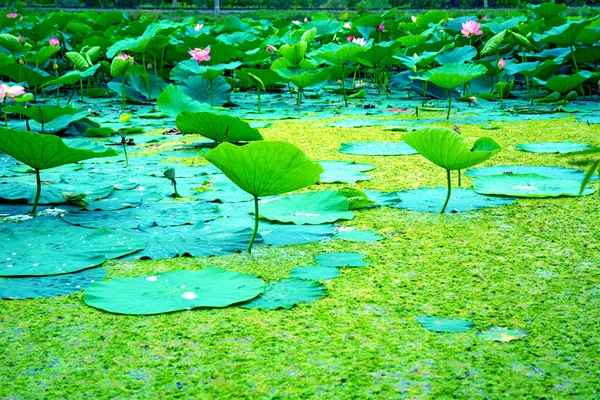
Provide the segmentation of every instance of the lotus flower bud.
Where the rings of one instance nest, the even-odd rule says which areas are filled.
[[[57,64],[53,64],[53,68],[54,70],[58,70],[59,66]]]
[[[498,64],[497,66],[499,70],[504,70],[506,66],[506,63],[501,57],[499,61],[498,60]]]

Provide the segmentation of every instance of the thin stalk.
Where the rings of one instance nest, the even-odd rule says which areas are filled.
[[[210,102],[211,108],[213,105],[213,79],[209,79],[210,85]]]
[[[156,54],[153,55],[154,63],[154,75],[157,76],[158,76],[157,63],[157,59]]]
[[[460,188],[461,184],[461,171],[459,168],[458,173],[458,185]]]
[[[57,83],[56,88],[56,93],[57,105],[59,108],[60,104],[60,84]],[[56,67],[55,71],[55,75],[58,82],[59,76],[58,69]],[[55,64],[56,66],[56,61]]]
[[[261,113],[261,94],[260,87],[257,86],[258,103],[258,113]]]
[[[31,215],[35,216],[39,200],[41,193],[41,180],[40,173],[39,169],[35,169],[36,179],[36,192],[31,212]]]
[[[122,95],[121,104],[121,109],[124,110],[125,110],[125,75],[122,75],[121,84]]]
[[[301,88],[298,87],[297,91],[297,95],[296,100],[297,107],[301,107],[301,103],[302,95]]]
[[[123,137],[122,142],[122,144],[125,158],[126,164],[125,168],[128,168],[128,156],[126,148],[127,145],[125,140]]]
[[[84,98],[83,83],[82,79],[80,79],[80,90],[81,102],[83,105],[84,101]]]
[[[345,87],[345,79],[344,68],[344,64],[342,64],[341,67],[342,74],[341,75],[341,86],[342,94],[346,108],[348,105]]]
[[[572,43],[570,46],[572,59],[574,64],[575,72],[578,72],[579,70],[575,55],[575,54]]]
[[[254,228],[252,236],[249,244],[247,250],[248,253],[251,253],[251,250],[258,231],[259,221],[259,219],[258,196],[254,196],[254,203],[255,209],[254,213],[255,215]]]
[[[143,68],[147,86],[147,90],[148,100],[150,102],[152,101],[151,96],[151,92],[150,83],[148,77],[146,65],[145,56],[145,52],[142,52],[142,60]]]
[[[446,208],[450,198],[451,194],[451,175],[450,170],[446,170],[447,174],[447,186],[448,184],[447,192],[447,196],[446,198],[443,206],[441,212],[443,214]]]
[[[504,109],[503,94],[503,81],[502,72],[500,72],[498,78],[499,82],[500,100],[500,108],[503,109]]]
[[[447,88],[446,93],[448,97],[448,105],[447,116],[447,120],[449,120],[451,108],[452,102],[451,94],[450,93],[450,89],[448,89]]]
[[[423,93],[422,102],[422,107],[426,106],[425,105],[426,97],[427,93],[427,89],[428,81],[421,81],[422,83],[422,89]]]
[[[5,127],[8,128],[8,120],[6,106],[6,96],[3,101],[3,109],[4,113]]]

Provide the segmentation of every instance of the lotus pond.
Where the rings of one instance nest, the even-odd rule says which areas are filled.
[[[84,398],[596,398],[600,390],[598,325],[599,247],[597,172],[600,165],[599,96],[600,12],[584,7],[576,17],[565,17],[566,6],[546,2],[500,17],[475,13],[454,18],[438,9],[410,17],[395,10],[338,20],[320,12],[303,21],[261,20],[233,16],[220,20],[132,18],[120,12],[51,13],[42,17],[12,13],[0,16],[0,94],[3,115],[0,140],[0,397],[13,399]]]

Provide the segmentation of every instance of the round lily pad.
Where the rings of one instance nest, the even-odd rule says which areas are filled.
[[[503,327],[494,326],[484,331],[478,332],[478,335],[484,340],[502,342],[510,342],[516,340],[522,339],[528,335],[525,331],[518,329],[510,329]]]
[[[334,267],[316,266],[302,266],[293,268],[290,272],[290,276],[294,278],[304,279],[311,280],[326,280],[335,278],[340,275],[340,270]]]
[[[581,182],[585,177],[585,171],[568,168],[553,166],[511,166],[501,165],[499,166],[494,166],[478,168],[466,171],[464,175],[475,177],[481,176],[496,175],[532,174],[531,173],[559,179],[568,179]],[[598,180],[598,176],[592,176],[590,181],[594,181]]]
[[[47,298],[62,295],[75,293],[88,287],[95,282],[102,281],[106,275],[106,271],[102,268],[92,268],[86,270],[68,274],[36,277],[14,277],[6,278],[0,277],[0,298],[13,299]]]
[[[376,242],[383,239],[384,237],[370,230],[350,230],[346,231],[342,231],[333,236],[332,239],[337,239],[355,242]]]
[[[274,310],[280,308],[288,309],[298,303],[303,303],[315,301],[320,299],[326,295],[326,291],[325,286],[317,282],[301,279],[293,278],[291,279],[284,279],[267,285],[264,293],[252,300],[240,306],[247,309],[257,308],[265,310]]]
[[[210,267],[199,271],[178,270],[155,275],[147,275],[136,277],[117,278],[106,282],[96,283],[84,291],[84,301],[89,305],[112,313],[138,315],[145,315],[165,313],[201,307],[224,307],[253,299],[264,291],[264,282],[255,276],[225,270],[217,267]]]
[[[441,187],[437,188],[423,188],[398,192],[402,201],[392,205],[395,207],[406,210],[425,212],[438,212],[442,206],[447,193],[447,189]],[[451,195],[447,208],[453,212],[463,212],[477,210],[486,207],[502,206],[513,203],[516,199],[508,197],[485,196],[468,189],[453,189]]]
[[[354,213],[348,210],[348,202],[347,198],[336,191],[319,191],[287,196],[274,200],[268,202],[263,205],[260,215],[266,219],[288,223],[292,223],[300,225],[305,224],[315,224],[330,223],[339,220],[349,220],[354,218]]]
[[[536,174],[518,174],[514,175],[495,175],[476,177],[472,182],[475,191],[481,194],[522,197],[549,197],[572,196],[579,196],[581,184],[575,181],[566,179],[558,179]],[[583,190],[582,195],[588,195],[594,193],[595,189],[588,186]]]
[[[462,332],[467,331],[474,327],[474,323],[468,321],[457,319],[455,320],[442,318],[438,318],[430,316],[419,316],[415,318],[419,324],[424,328],[436,332],[444,332],[451,333]]]
[[[391,156],[408,155],[419,154],[416,150],[404,142],[353,142],[351,143],[342,143],[338,152],[345,154],[377,156]]]
[[[375,166],[370,164],[362,163],[339,161],[319,161],[318,163],[323,167],[324,171],[321,175],[320,182],[325,183],[353,183],[373,179],[370,175],[362,173],[375,169]]]
[[[585,150],[589,150],[595,147],[588,144],[583,143],[561,142],[539,142],[537,143],[525,143],[516,145],[515,148],[516,150],[535,153],[548,153],[563,154],[576,152]]]
[[[321,266],[332,267],[361,267],[370,265],[372,263],[363,261],[363,258],[367,256],[361,253],[349,252],[332,252],[328,253],[323,253],[315,256],[315,262]]]

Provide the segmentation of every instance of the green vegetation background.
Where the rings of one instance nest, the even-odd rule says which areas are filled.
[[[85,306],[81,293],[48,299],[4,301],[0,302],[0,398],[18,399],[93,398],[295,399],[502,398],[596,398],[600,390],[598,325],[600,227],[598,223],[599,199],[596,195],[584,198],[526,199],[509,206],[461,214],[414,213],[390,208],[359,211],[355,219],[343,225],[375,230],[387,239],[370,245],[335,241],[323,243],[258,249],[252,253],[210,258],[108,263],[108,279],[180,269],[196,270],[212,265],[260,276],[267,282],[288,276],[292,267],[312,264],[313,256],[324,251],[357,251],[367,254],[371,267],[343,269],[341,276],[325,283],[330,293],[325,299],[288,310],[266,311],[234,308],[201,310],[146,317],[113,315]],[[444,185],[444,172],[421,157],[360,157],[336,153],[341,141],[400,140],[401,134],[376,127],[349,129],[323,127],[323,121],[284,121],[261,131],[266,139],[284,139],[302,148],[311,158],[353,160],[375,164],[372,180],[360,184],[360,188],[386,191]],[[473,125],[461,126],[464,137],[492,136],[505,149],[483,165],[568,165],[569,158],[514,151],[514,144],[532,141],[574,141],[599,145],[598,128],[569,119],[500,124],[501,130],[485,131]],[[482,330],[495,325],[526,330],[530,336],[512,343],[485,342],[473,331],[445,335],[424,330],[414,319],[417,315],[467,319]]]

